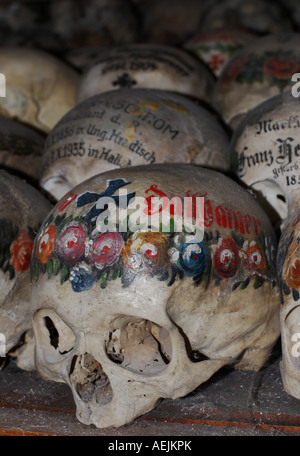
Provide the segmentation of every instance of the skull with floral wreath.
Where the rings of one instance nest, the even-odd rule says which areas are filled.
[[[265,214],[248,192],[220,173],[191,165],[175,165],[164,164],[113,170],[93,177],[74,188],[59,201],[44,222],[36,238],[31,266],[32,284],[32,317],[36,343],[36,361],[38,370],[46,379],[68,383],[76,404],[76,415],[81,422],[103,428],[111,426],[118,427],[153,409],[161,398],[176,398],[186,395],[212,376],[222,366],[230,364],[242,369],[258,370],[265,362],[279,334],[279,302],[274,265],[276,242],[272,227]],[[153,223],[153,216],[162,215]],[[160,197],[158,206],[153,198]]]

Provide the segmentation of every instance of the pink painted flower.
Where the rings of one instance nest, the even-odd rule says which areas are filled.
[[[73,264],[77,262],[84,253],[85,249],[85,244],[87,233],[86,227],[78,222],[71,222],[62,231],[57,239],[56,244],[56,251],[58,256],[63,260],[69,263]]]
[[[94,239],[88,242],[86,247],[86,251],[85,253],[87,261],[92,265],[101,270],[107,267],[111,266],[118,261],[120,254],[124,244],[123,238],[119,233],[115,232],[106,232],[99,235]]]

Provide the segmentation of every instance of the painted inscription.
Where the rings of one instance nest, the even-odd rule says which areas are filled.
[[[250,146],[241,136],[238,141],[238,150],[233,154],[232,159],[233,168],[241,179],[246,180],[248,176],[252,176],[257,168],[264,170],[265,178],[271,178],[275,181],[280,180],[281,184],[288,187],[300,185],[300,118],[296,115],[292,115],[285,119],[277,120],[270,118],[257,121],[249,131],[253,131],[253,137],[250,137],[250,133],[247,134],[247,139],[251,144]]]
[[[174,125],[161,115],[160,104],[155,100],[143,99],[141,106],[124,100],[112,101],[106,100],[97,102],[97,110],[85,109],[81,112],[76,110],[70,112],[48,136],[45,145],[46,153],[43,164],[43,169],[47,168],[55,161],[71,157],[86,160],[103,160],[114,165],[114,167],[122,167],[131,166],[138,158],[138,163],[151,164],[157,162],[157,152],[149,142],[144,140],[144,133],[150,129],[155,137],[172,141],[176,140],[180,134],[180,129],[178,125]],[[175,103],[172,108],[183,111],[181,107]],[[81,117],[85,119],[84,123],[80,122]],[[165,107],[168,102],[162,102]]]

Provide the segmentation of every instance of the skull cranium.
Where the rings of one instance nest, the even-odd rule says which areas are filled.
[[[59,122],[47,137],[43,157],[40,185],[58,200],[75,186],[93,175],[115,168],[122,168],[135,165],[148,165],[152,163],[171,162],[179,162],[194,163],[222,170],[228,169],[229,161],[226,152],[228,144],[228,135],[222,124],[206,109],[182,96],[168,92],[143,89],[120,89],[96,95],[80,103]]]
[[[295,348],[300,332],[299,295],[300,288],[299,232],[299,187],[300,183],[299,176],[300,162],[299,157],[300,141],[298,111],[299,107],[299,100],[288,92],[269,99],[248,113],[234,133],[230,147],[230,151],[235,169],[240,179],[260,195],[261,203],[265,202],[266,211],[272,211],[273,223],[277,224],[280,237],[277,262],[277,269],[281,292],[281,317],[282,357],[281,370],[284,386],[287,392],[300,399],[300,374],[299,357]]]
[[[233,363],[237,368],[257,370],[264,364],[279,334],[279,297],[272,263],[276,254],[276,240],[270,223],[262,210],[249,193],[223,174],[193,165],[176,165],[164,164],[116,169],[92,177],[79,185],[58,202],[43,224],[36,238],[32,263],[32,316],[36,345],[36,363],[38,371],[47,379],[67,383],[71,388],[76,405],[77,417],[81,422],[99,427],[120,426],[151,410],[161,398],[176,398],[188,394],[224,365]],[[169,231],[164,223],[157,230],[149,229],[138,220],[133,231],[117,219],[116,230],[102,231],[100,220],[106,210],[102,198],[110,197],[117,206],[123,209],[139,196],[143,201],[139,212],[155,215],[153,197],[158,196],[169,199],[177,197],[177,206],[169,206]],[[194,212],[185,211],[184,228],[176,233],[170,219],[184,212],[178,200],[189,197],[190,210],[197,195],[207,198],[204,204],[204,226],[203,239],[187,229],[189,221],[196,216]],[[122,221],[129,221],[136,211],[132,207]]]
[[[30,304],[30,263],[34,240],[36,234],[44,218],[51,209],[50,203],[36,189],[19,178],[0,170],[0,205],[1,209],[0,226],[1,235],[0,244],[0,278],[1,288],[0,311],[0,332],[5,342],[5,349],[1,355],[3,357],[10,353],[13,348],[19,344],[22,336],[31,331]],[[33,358],[28,358],[24,355],[26,344],[23,344],[18,355],[18,365],[25,369],[33,368]]]

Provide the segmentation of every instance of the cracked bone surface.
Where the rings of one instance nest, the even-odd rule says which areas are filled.
[[[293,85],[292,75],[300,71],[300,55],[299,46],[300,34],[291,32],[287,33],[282,32],[261,37],[253,41],[238,52],[235,55],[227,64],[224,68],[215,85],[213,96],[213,104],[217,110],[222,116],[225,122],[234,130],[238,125],[247,113],[263,102],[274,96],[284,92],[290,91]]]
[[[225,171],[229,169],[229,159],[226,152],[229,142],[228,135],[219,119],[205,108],[180,95],[168,92],[146,89],[120,89],[96,95],[80,103],[68,113],[54,128],[47,137],[43,154],[40,185],[58,200],[67,192],[86,179],[96,174],[116,168],[122,168],[137,165],[148,165],[153,163],[172,162],[193,163]]]
[[[73,68],[52,55],[40,50],[18,47],[7,48],[3,47],[0,50],[0,64],[1,72],[5,75],[6,83],[6,96],[0,99],[0,114],[5,117],[19,120],[26,124],[35,128],[47,134],[66,112],[75,106],[76,100],[76,96],[79,80],[79,76]]]
[[[43,220],[52,207],[48,201],[36,189],[19,178],[0,169],[0,206],[1,210],[0,225],[1,236],[0,241],[0,281],[1,287],[0,310],[0,331],[5,350],[0,356],[10,355],[10,351],[20,343],[22,337],[27,333],[25,342],[14,355],[18,357],[18,366],[26,370],[34,368],[34,362],[27,349],[32,339],[30,335],[31,328],[30,299],[30,263],[34,240],[36,234]]]
[[[183,49],[165,45],[142,43],[115,47],[101,53],[96,63],[87,70],[81,78],[76,101],[82,101],[96,94],[120,88],[144,88],[166,90],[171,91],[210,102],[213,90],[215,79],[209,69],[200,59]]]
[[[281,319],[282,353],[281,372],[285,390],[290,394],[300,399],[300,373],[299,354],[297,350],[297,345],[300,334],[299,294],[300,290],[300,259],[299,255],[300,229],[300,161],[299,157],[300,141],[299,99],[288,92],[269,99],[248,113],[234,133],[230,146],[233,167],[241,181],[252,189],[256,194],[275,226],[277,225],[280,237],[277,261],[277,271],[281,294]]]
[[[32,274],[32,317],[36,346],[36,364],[38,372],[46,379],[68,384],[72,391],[79,421],[101,428],[122,426],[154,408],[160,399],[184,397],[225,365],[233,365],[237,368],[256,371],[263,366],[279,336],[279,294],[276,282],[275,260],[277,245],[272,226],[264,212],[249,192],[221,173],[194,165],[182,164],[155,164],[112,170],[92,177],[74,188],[57,203],[36,236],[31,266]],[[201,214],[198,197],[205,197]],[[160,197],[162,206],[157,206],[154,197]]]

